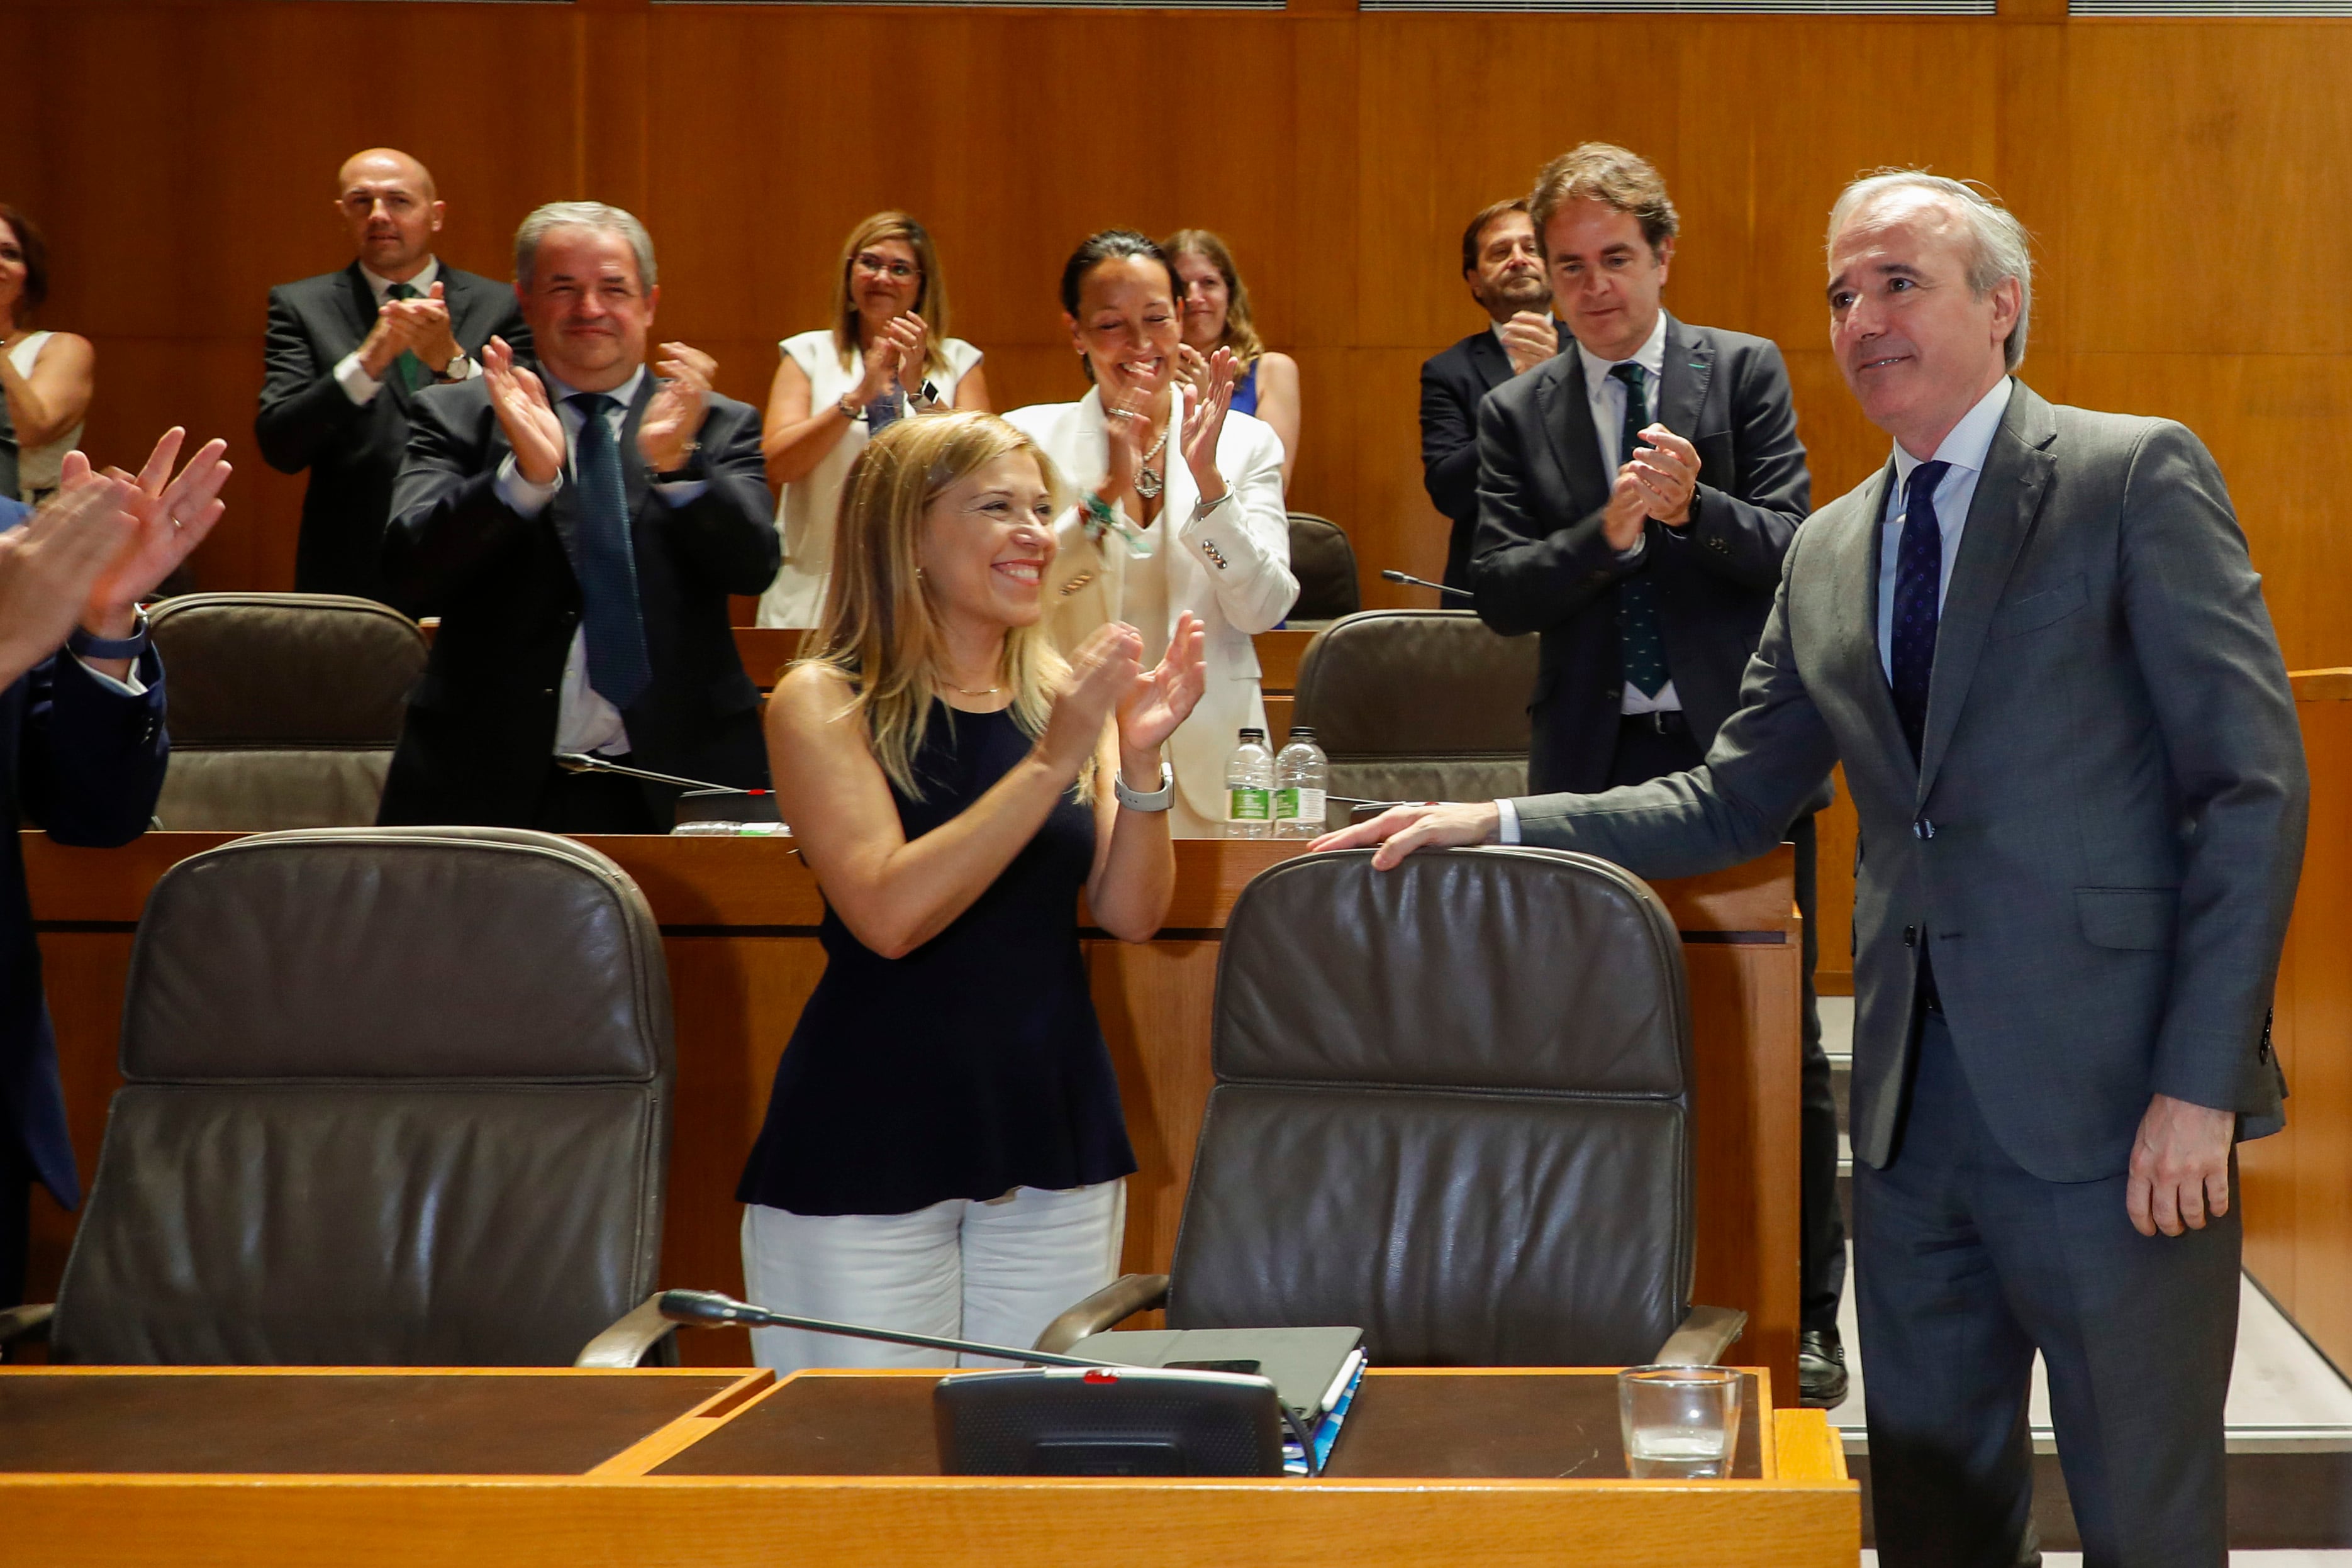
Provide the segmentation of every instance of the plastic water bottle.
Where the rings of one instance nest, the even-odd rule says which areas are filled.
[[[1239,743],[1230,757],[1226,772],[1228,804],[1224,835],[1230,838],[1261,839],[1272,836],[1274,761],[1262,729],[1248,727],[1239,731]]]
[[[1312,727],[1294,727],[1288,742],[1276,759],[1275,835],[1280,838],[1313,838],[1326,831],[1326,803],[1328,778],[1328,758],[1316,743]]]

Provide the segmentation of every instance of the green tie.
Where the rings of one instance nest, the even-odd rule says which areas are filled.
[[[393,370],[404,391],[413,394],[425,380],[424,368],[413,352],[404,350],[394,362]],[[396,282],[388,286],[386,292],[389,298],[397,300],[422,298],[422,292],[406,282]]]
[[[1646,696],[1654,696],[1668,682],[1668,673],[1653,580],[1638,570],[1619,582],[1619,616],[1623,676]],[[1640,364],[1629,361],[1612,366],[1609,373],[1624,383],[1626,395],[1620,455],[1621,464],[1631,460],[1642,444],[1640,433],[1648,424],[1645,372]]]

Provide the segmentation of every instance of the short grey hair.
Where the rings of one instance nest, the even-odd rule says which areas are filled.
[[[2024,358],[2028,337],[2032,295],[2031,236],[2020,221],[1988,191],[1967,183],[1917,170],[1890,168],[1856,180],[1847,185],[1831,210],[1826,245],[1833,246],[1840,231],[1857,215],[1885,197],[1902,191],[1917,191],[1946,199],[1966,223],[1971,240],[1968,271],[1968,283],[1979,298],[2005,279],[2016,278],[2020,287],[2020,314],[2004,344],[2005,368],[2013,372]]]
[[[628,211],[599,202],[576,201],[546,204],[530,212],[517,230],[514,244],[515,279],[519,287],[528,291],[532,285],[537,251],[548,232],[560,227],[578,227],[620,235],[628,242],[634,256],[642,288],[651,289],[657,281],[653,245],[644,225]]]

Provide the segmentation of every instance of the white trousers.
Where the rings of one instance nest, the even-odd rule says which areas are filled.
[[[747,1293],[753,1303],[796,1315],[1028,1348],[1056,1315],[1116,1278],[1124,1232],[1124,1181],[1118,1180],[1066,1191],[1023,1188],[988,1201],[949,1200],[905,1215],[811,1217],[756,1205],[746,1207],[740,1237]],[[752,1329],[754,1361],[782,1375],[808,1367],[920,1367],[956,1364],[952,1353],[782,1329]],[[963,1357],[964,1364],[1003,1365],[992,1358]]]

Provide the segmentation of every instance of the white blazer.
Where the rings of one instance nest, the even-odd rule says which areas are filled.
[[[1223,768],[1242,727],[1266,727],[1253,634],[1276,627],[1294,603],[1299,589],[1290,569],[1280,442],[1270,427],[1247,413],[1229,413],[1220,434],[1216,465],[1227,486],[1227,499],[1203,516],[1194,516],[1200,494],[1181,453],[1182,401],[1180,388],[1166,449],[1161,517],[1162,549],[1140,559],[1115,534],[1092,543],[1083,528],[1083,510],[1075,505],[1056,520],[1057,552],[1045,583],[1050,627],[1058,647],[1071,652],[1097,627],[1119,616],[1129,572],[1165,570],[1168,625],[1157,630],[1163,643],[1184,611],[1196,614],[1205,625],[1206,690],[1193,713],[1170,741],[1167,754],[1194,831],[1212,831],[1225,815]],[[1026,406],[1003,416],[1039,443],[1071,485],[1087,489],[1101,484],[1108,470],[1108,439],[1098,390],[1074,403]],[[1152,780],[1129,780],[1131,787],[1149,789]]]

